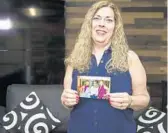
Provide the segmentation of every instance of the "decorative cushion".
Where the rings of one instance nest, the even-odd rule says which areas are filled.
[[[167,117],[166,113],[163,112],[158,110],[153,107],[149,107],[146,111],[144,111],[142,115],[141,115],[136,119],[137,127],[137,133],[168,133],[166,132],[167,130]]]
[[[9,112],[5,115],[4,116],[2,120],[2,124],[5,129],[11,133],[16,133],[14,132],[20,133],[18,132],[25,133],[48,133],[52,130],[57,127],[61,124],[61,121],[55,117],[54,116],[49,109],[50,108],[47,108],[39,98],[35,92],[31,92],[24,100],[11,111]]]

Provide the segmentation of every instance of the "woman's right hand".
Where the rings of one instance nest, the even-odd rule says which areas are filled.
[[[61,101],[63,105],[69,108],[71,108],[75,105],[78,104],[79,100],[79,95],[77,91],[70,89],[64,89],[64,90],[61,96]]]

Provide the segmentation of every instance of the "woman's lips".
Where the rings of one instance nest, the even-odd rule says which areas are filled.
[[[100,35],[103,35],[107,33],[106,31],[102,30],[96,30],[96,33]]]

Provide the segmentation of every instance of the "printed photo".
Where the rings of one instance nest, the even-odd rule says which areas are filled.
[[[111,81],[110,77],[106,77],[92,76],[78,76],[77,86],[77,90],[79,93],[80,97],[90,98],[99,99],[105,99],[105,94],[110,92],[111,82]]]

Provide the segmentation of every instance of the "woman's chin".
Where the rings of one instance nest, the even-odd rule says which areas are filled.
[[[96,44],[103,45],[107,44],[105,40],[101,39],[103,40],[98,39],[100,40],[96,40]]]

